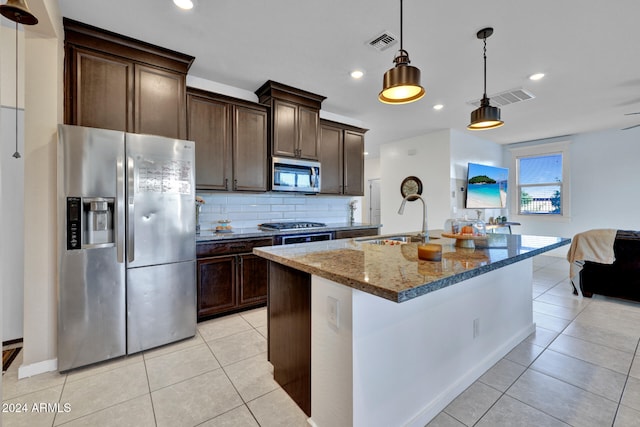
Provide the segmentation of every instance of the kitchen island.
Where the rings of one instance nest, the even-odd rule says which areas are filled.
[[[417,258],[417,243],[396,243],[386,238],[348,239],[288,246],[255,248],[253,253],[270,260],[269,313],[269,359],[274,366],[274,377],[310,417],[310,424],[318,426],[423,426],[469,385],[536,329],[532,319],[532,257],[570,243],[570,238],[518,235],[492,235],[486,240],[476,242],[476,249],[456,247],[454,241],[431,231],[432,242],[442,245],[442,261],[422,261]]]

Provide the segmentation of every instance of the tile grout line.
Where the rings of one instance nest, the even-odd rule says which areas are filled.
[[[248,405],[248,403],[269,393],[266,393],[253,399],[247,402],[237,388],[235,384],[229,376],[224,366],[220,362],[216,356],[213,350],[209,345],[209,344],[206,340],[205,343],[209,349],[213,356],[219,364],[222,371],[240,398],[242,402],[242,404],[229,410],[201,423],[207,422],[217,418],[224,414],[243,406],[247,409],[255,421],[260,427],[260,424],[255,415],[251,409]],[[255,326],[246,319],[240,315],[243,319],[246,322],[250,325],[252,329],[262,337],[262,334],[257,330]],[[256,356],[251,356],[244,359],[239,360],[233,363],[228,364],[227,366],[230,366]]]
[[[530,405],[525,402],[523,402],[516,398],[507,394],[509,390],[525,373],[532,369],[531,367],[535,362],[544,352],[548,350],[550,345],[560,336],[569,325],[567,325],[560,331],[556,337],[548,343],[540,353],[527,365],[525,370],[519,375],[516,378],[506,389],[505,391],[501,392],[488,384],[484,383],[480,379],[476,380],[479,381],[483,384],[495,390],[500,392],[502,394],[496,400],[479,418],[473,425],[474,426],[478,424],[489,412],[505,395],[535,410],[543,413],[565,424],[569,424],[550,414],[549,414],[542,410],[534,407]],[[549,290],[561,283],[565,279],[563,279],[537,297],[532,299],[532,303],[537,298],[542,295],[543,295]],[[584,308],[578,312],[571,322],[582,312]],[[511,359],[506,359],[514,363],[519,363],[509,360]],[[545,266],[539,270],[546,268]],[[504,360],[506,356],[500,360]],[[568,320],[567,318],[563,320]],[[523,342],[527,339],[525,338]],[[524,366],[523,364],[519,366]],[[535,269],[534,272],[535,274]],[[551,331],[554,332],[556,331]]]
[[[68,378],[68,374],[64,374],[65,376],[60,393],[60,395],[58,399],[58,404],[61,405],[62,403],[62,397],[64,393],[65,387],[67,383]],[[58,415],[58,413],[57,411],[54,415],[52,422],[52,427],[56,425],[56,419]]]
[[[155,406],[151,390],[150,383],[149,372],[147,366],[147,359],[143,351],[142,357],[145,371],[145,375],[147,380],[148,394],[151,404],[152,414],[153,412],[154,425],[157,427],[158,423],[156,413]]]
[[[636,344],[636,348],[626,377],[624,385],[622,388],[622,392],[617,406],[616,409],[613,420],[612,425],[614,425],[618,415],[626,389],[627,384],[628,384],[631,371],[632,368],[634,363],[635,358],[638,352],[638,349],[640,345],[640,339],[639,339]]]

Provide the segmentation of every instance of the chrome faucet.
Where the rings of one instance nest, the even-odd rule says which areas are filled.
[[[424,200],[420,195],[416,194],[408,195],[404,198],[398,211],[398,214],[402,215],[407,201],[410,200],[412,201],[418,199],[422,202],[423,208],[423,219],[422,230],[420,235],[424,243],[428,242],[429,236],[427,226],[427,209],[426,204]]]

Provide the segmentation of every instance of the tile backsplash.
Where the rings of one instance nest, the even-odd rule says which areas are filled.
[[[343,223],[349,221],[349,203],[354,199],[358,199],[358,208],[361,209],[362,198],[358,197],[336,196],[315,196],[281,193],[243,194],[227,194],[198,192],[197,195],[205,199],[205,204],[201,207],[200,224],[202,230],[215,229],[217,220],[228,219],[232,221],[231,225],[236,228],[244,228],[253,227],[265,222],[294,221],[312,221],[330,223]],[[358,215],[355,220],[359,221]]]

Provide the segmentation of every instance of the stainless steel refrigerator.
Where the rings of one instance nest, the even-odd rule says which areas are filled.
[[[58,125],[58,231],[59,253],[58,314],[58,370],[63,371],[169,343],[195,335],[196,325],[195,206],[195,162],[193,142],[146,135],[68,125]]]

